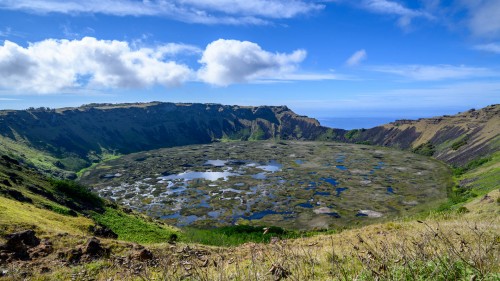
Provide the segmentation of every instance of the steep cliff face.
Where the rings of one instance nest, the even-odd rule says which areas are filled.
[[[401,120],[366,130],[356,130],[345,132],[337,137],[337,140],[352,142],[369,142],[373,144],[409,149],[429,155],[454,165],[463,165],[474,159],[489,155],[500,149],[500,105],[496,104],[477,110],[471,110],[451,116],[446,116],[413,120]]]
[[[478,110],[472,110],[456,115],[414,120],[401,120],[375,128],[348,131],[322,127],[317,120],[296,114],[285,106],[264,106],[256,107],[213,104],[181,104],[153,102],[151,103],[117,104],[92,104],[74,108],[50,109],[36,109],[12,111],[0,111],[0,151],[28,162],[44,172],[61,177],[75,177],[67,171],[77,171],[112,154],[124,154],[146,150],[190,144],[202,144],[215,141],[279,139],[298,140],[331,140],[355,143],[359,142],[417,151],[455,165],[463,165],[474,159],[489,155],[500,149],[500,105],[494,105]]]
[[[37,109],[14,111],[0,111],[0,136],[43,152],[62,160],[55,164],[61,168],[77,169],[86,165],[96,157],[105,153],[116,152],[122,154],[158,148],[192,144],[201,144],[221,140],[255,140],[276,138],[283,139],[314,139],[325,130],[316,120],[295,114],[285,106],[270,107],[266,106],[257,107],[229,106],[214,104],[179,104],[154,102],[141,104],[95,104],[74,108],[66,108],[53,110]]]

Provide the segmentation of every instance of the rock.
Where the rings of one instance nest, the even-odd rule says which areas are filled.
[[[372,218],[379,218],[383,216],[383,214],[379,212],[371,210],[361,210],[357,212],[359,213],[357,214],[365,216]]]
[[[9,187],[12,187],[12,184],[8,181],[10,180],[4,179],[5,180],[1,181],[2,184]]]
[[[81,247],[76,249],[72,249],[67,252],[65,256],[66,256],[66,261],[70,264],[75,264],[79,263],[83,254]]]
[[[485,203],[483,202],[489,203],[493,203],[494,201],[494,199],[492,197],[487,194],[488,195],[486,195],[482,198],[480,202]]]
[[[6,275],[10,272],[8,270],[4,269],[0,269],[0,277],[1,277],[8,276]]]
[[[29,249],[29,254],[30,258],[34,259],[36,258],[45,257],[52,253],[53,251],[53,247],[52,242],[51,242],[47,239],[43,239],[40,244],[36,247]]]
[[[131,259],[142,261],[148,261],[153,259],[154,257],[152,253],[152,252],[147,249],[143,248],[144,249],[137,250],[133,253],[131,255]]]
[[[101,245],[101,244],[100,240],[94,237],[93,237],[89,239],[86,244],[83,251],[84,254],[87,255],[92,258],[93,257],[99,257],[103,255],[106,251]]]
[[[101,225],[95,225],[97,226],[92,226],[90,227],[90,231],[96,236],[104,238],[109,238],[114,239],[118,238],[118,235],[112,231],[112,230],[105,226]]]
[[[4,236],[7,241],[6,243],[0,246],[0,262],[8,262],[12,260],[27,260],[31,257],[28,252],[28,249],[38,246],[40,244],[40,240],[36,236],[34,230],[25,230],[27,231],[18,232]]]
[[[81,262],[88,262],[101,257],[108,253],[108,249],[102,247],[100,240],[94,237],[93,237],[88,240],[84,246],[75,249],[71,249],[65,252],[61,252],[58,254],[60,259],[65,260],[67,264],[71,264],[75,265]]]
[[[2,155],[1,158],[5,161],[12,164],[19,165],[19,162],[16,160],[6,155]]]
[[[10,245],[12,246],[21,243],[27,246],[32,247],[38,246],[40,244],[40,240],[36,237],[35,232],[32,230],[27,230],[25,231],[19,232],[7,235],[4,237],[8,240],[7,241],[6,245]]]
[[[16,190],[10,189],[6,189],[8,190],[2,190],[1,193],[4,193],[6,196],[21,202],[25,202],[32,203],[32,199],[26,197],[20,192]],[[9,182],[6,180],[5,180],[5,181]]]

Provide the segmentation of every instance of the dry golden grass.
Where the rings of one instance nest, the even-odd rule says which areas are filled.
[[[7,233],[27,228],[35,228],[38,232],[43,234],[52,235],[63,232],[78,235],[84,235],[88,234],[88,227],[94,224],[92,220],[80,216],[78,217],[74,217],[62,215],[49,210],[38,208],[31,204],[23,203],[0,196],[0,229],[7,230],[2,232]]]
[[[150,245],[157,259],[147,262],[135,262],[122,258],[123,254],[116,254],[108,259],[71,268],[62,268],[48,275],[40,275],[37,280],[63,280],[78,276],[75,280],[136,280],[295,280],[496,280],[500,277],[500,216],[498,216],[500,191],[496,190],[489,193],[487,197],[478,198],[465,206],[471,211],[467,213],[456,213],[436,214],[423,221],[400,221],[374,225],[344,231],[338,234],[317,236],[291,240],[274,241],[268,244],[247,243],[240,246],[225,248],[188,244],[162,244]]]

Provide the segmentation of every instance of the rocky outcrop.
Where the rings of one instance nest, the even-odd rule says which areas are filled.
[[[5,236],[6,243],[0,246],[0,263],[7,263],[13,260],[30,260],[30,250],[40,244],[40,239],[37,238],[33,230],[27,230],[19,232],[10,234]]]
[[[99,237],[106,238],[117,239],[118,237],[118,235],[109,228],[105,226],[101,225],[97,225],[95,226],[91,226],[89,230],[94,235]]]
[[[78,264],[81,262],[87,262],[104,257],[108,257],[110,253],[110,249],[103,247],[100,240],[94,237],[90,237],[85,244],[85,245],[74,248],[69,249],[58,254],[60,260],[65,262],[69,265],[73,264]]]

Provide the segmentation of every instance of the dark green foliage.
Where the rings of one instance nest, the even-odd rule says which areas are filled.
[[[300,232],[286,230],[282,228],[273,226],[269,227],[242,225],[232,225],[234,226],[229,226],[212,229],[184,228],[185,239],[190,242],[198,243],[217,246],[234,246],[249,242],[262,243],[268,243],[272,237],[277,237],[281,239],[292,238],[297,238],[301,236]]]
[[[88,188],[73,181],[67,180],[57,180],[53,179],[49,181],[53,187],[56,194],[60,196],[66,202],[59,202],[73,208],[76,207],[80,209],[99,209],[103,207],[104,201],[99,197],[95,194],[91,192]]]
[[[473,160],[466,164],[465,166],[461,167],[453,167],[453,173],[455,176],[459,176],[470,170],[472,170],[486,163],[492,159],[489,157],[487,158],[481,158]]]
[[[260,127],[253,131],[249,138],[249,140],[254,141],[260,140],[264,140],[265,138],[265,133]]]
[[[248,140],[251,134],[249,128],[245,128],[238,131],[233,132],[229,133],[223,137],[223,140],[230,140],[234,141],[234,140],[238,141],[241,140],[243,141]]]
[[[427,142],[420,145],[413,149],[412,150],[414,153],[426,156],[430,156],[434,155],[436,147],[432,144],[433,143]]]
[[[56,166],[62,169],[64,169],[70,171],[78,171],[90,165],[90,162],[78,157],[68,157],[60,160],[55,163]]]
[[[354,142],[357,144],[368,145],[372,145],[372,142],[367,140],[363,141]]]
[[[227,235],[237,235],[248,234],[257,233],[262,234],[263,232],[263,227],[259,227],[247,225],[233,225],[235,226],[230,226],[219,228],[218,231]],[[274,226],[270,226],[272,227],[267,227],[267,233],[277,235],[282,235],[286,234],[286,231],[282,228]]]
[[[464,138],[460,140],[455,142],[451,145],[451,147],[453,150],[457,150],[461,147],[467,144],[467,138]]]
[[[68,216],[76,217],[77,215],[77,213],[73,210],[68,208],[53,204],[43,204],[43,206],[44,208],[60,214]]]
[[[471,189],[463,187],[461,187],[457,185],[457,186],[453,187],[448,190],[448,200],[447,202],[440,205],[437,209],[437,211],[447,211],[451,210],[457,205],[465,202],[472,198],[477,197],[477,194],[472,191]]]
[[[322,141],[329,141],[334,140],[338,137],[337,134],[334,129],[329,128],[322,134],[317,138],[317,140]]]
[[[361,131],[360,129],[353,129],[355,130],[351,130],[345,133],[344,137],[349,140],[359,138]]]

